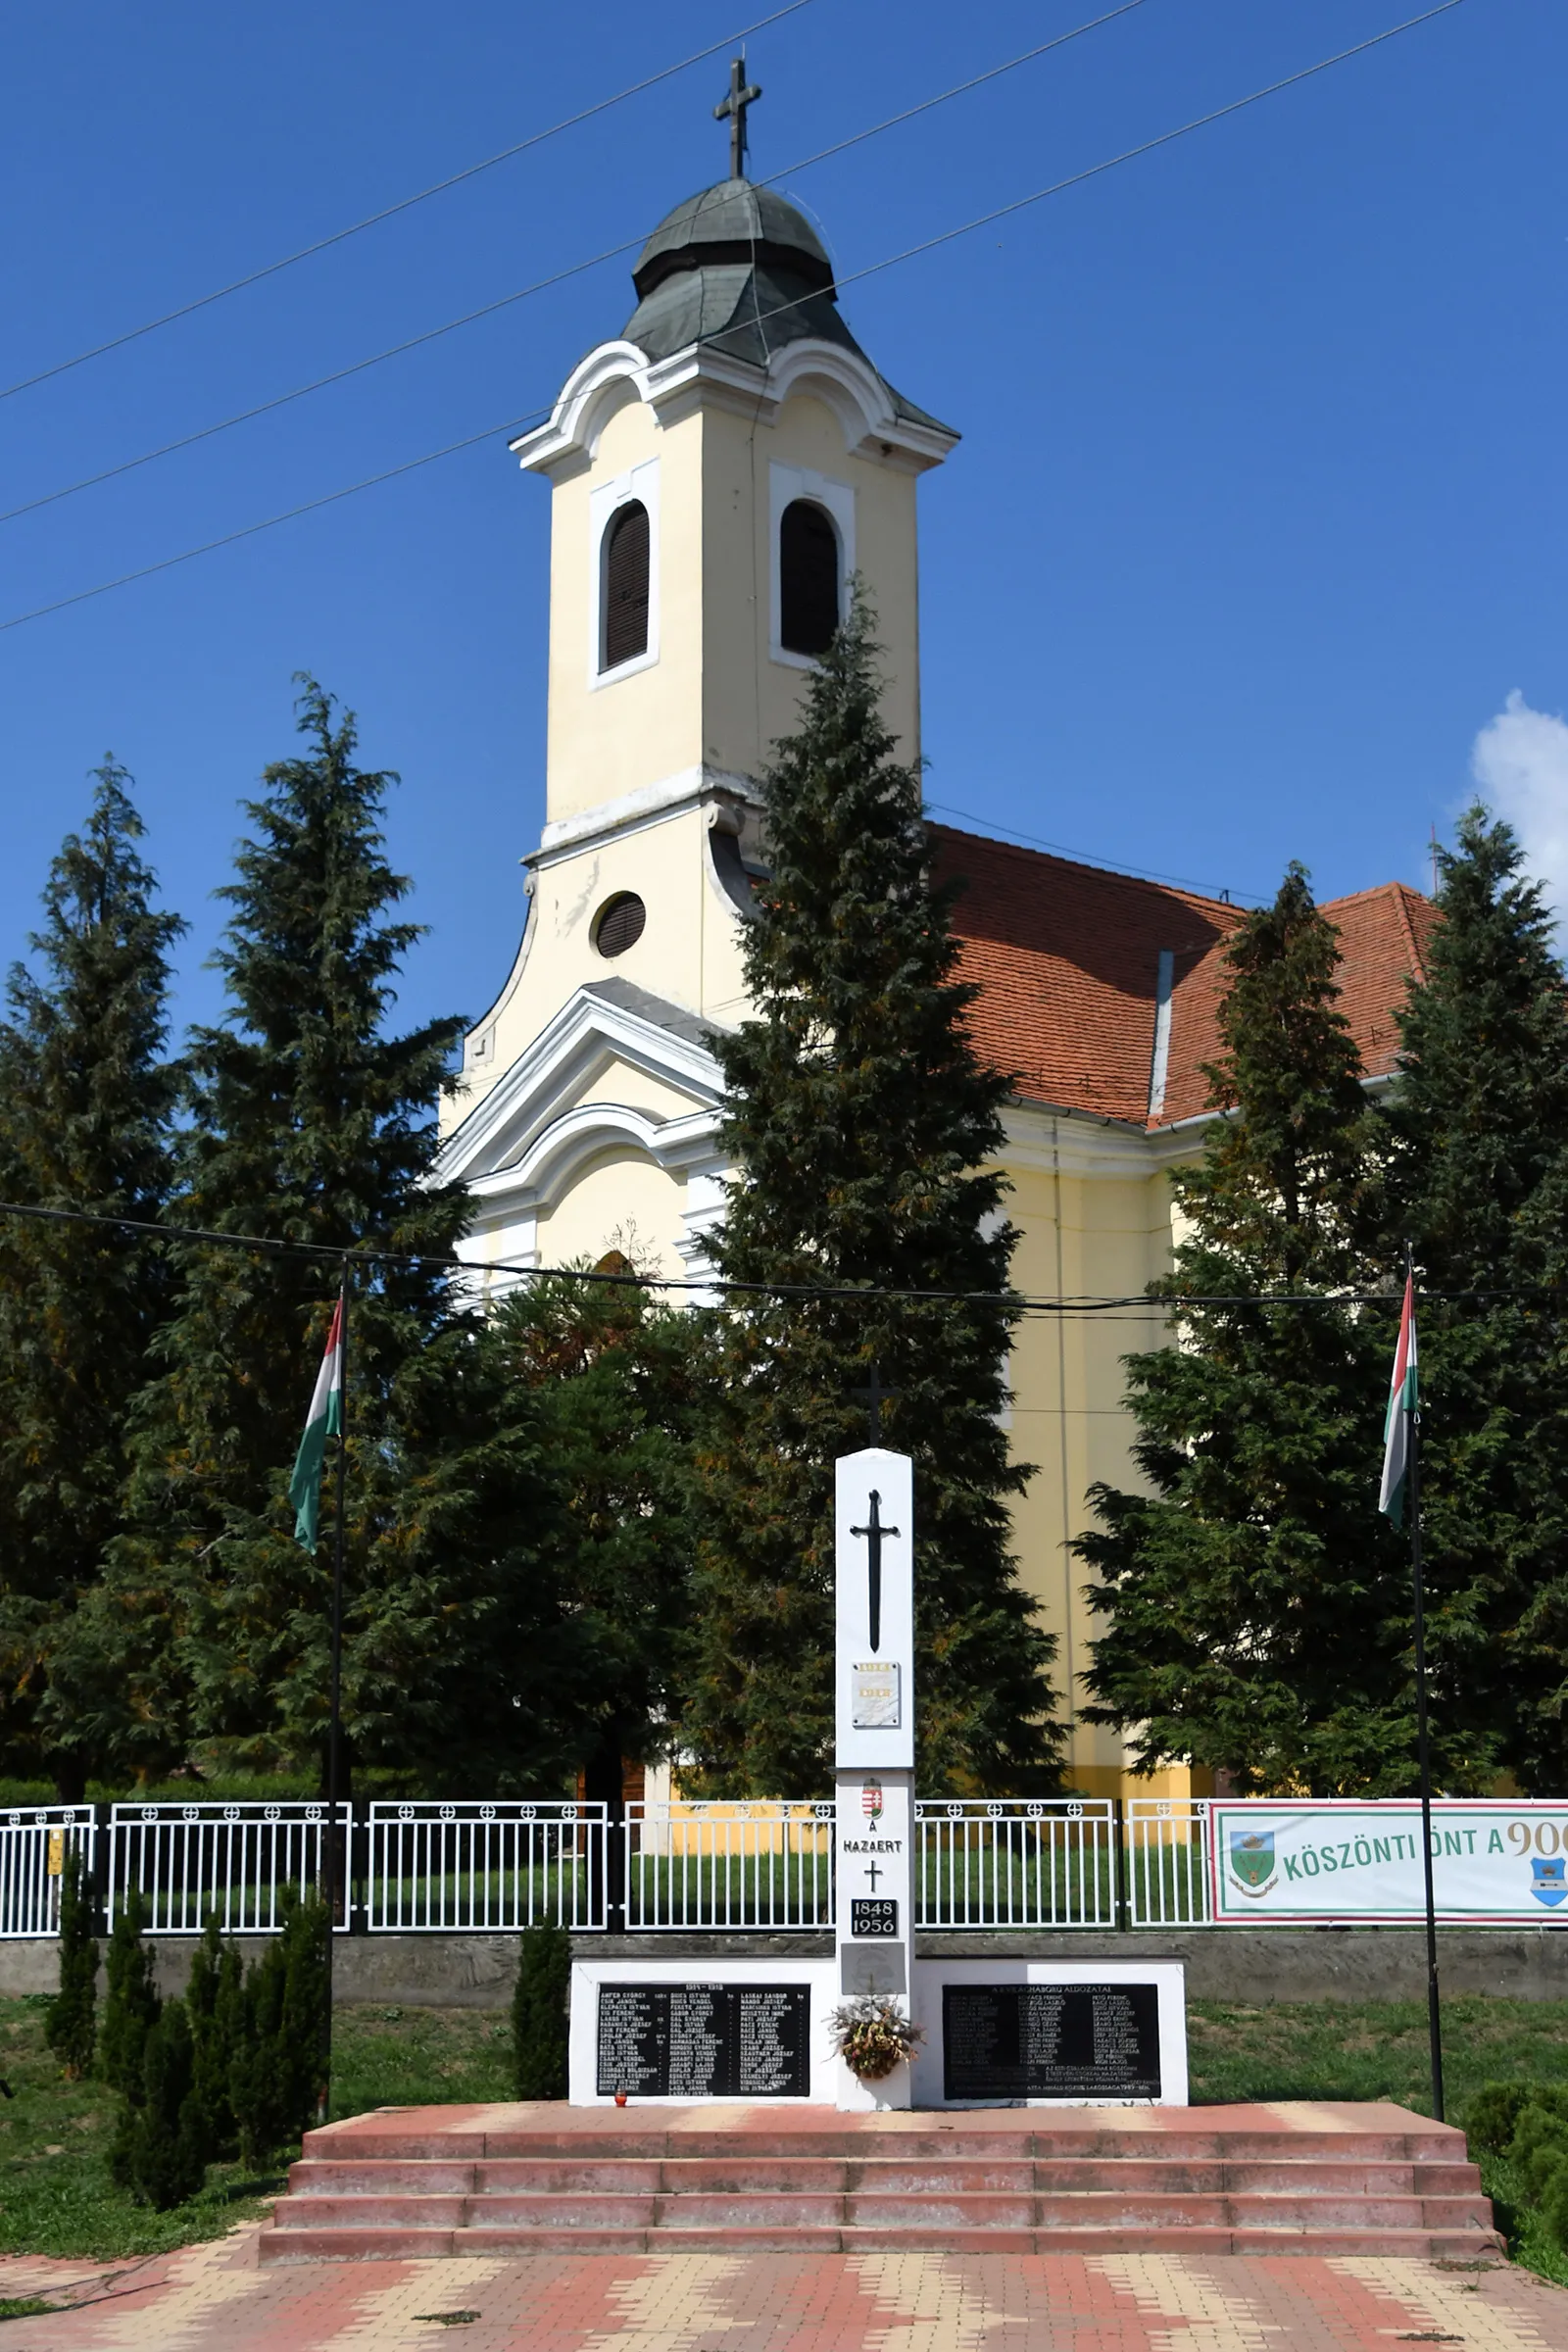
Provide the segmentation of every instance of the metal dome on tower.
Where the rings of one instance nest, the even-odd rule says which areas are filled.
[[[821,238],[802,211],[781,193],[747,178],[747,111],[762,96],[760,85],[746,82],[744,58],[732,61],[730,91],[713,112],[730,124],[731,174],[677,204],[647,239],[632,274],[639,302],[622,334],[655,363],[699,344],[762,368],[788,345],[807,341],[833,344],[871,365],[838,310],[833,266]],[[888,386],[896,413],[903,420],[946,427]]]

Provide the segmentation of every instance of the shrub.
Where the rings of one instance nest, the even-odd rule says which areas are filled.
[[[143,2043],[139,2099],[125,2098],[111,2159],[114,2177],[139,2202],[165,2211],[193,2197],[204,2183],[207,2155],[201,2102],[195,2083],[195,2048],[186,2004],[177,2000],[167,2003]]]
[[[323,1903],[314,1894],[303,1899],[290,1887],[282,1897],[283,1927],[245,1980],[240,2027],[230,2063],[229,2091],[242,2162],[254,2171],[264,2168],[280,2145],[302,2132],[313,2119],[322,2083],[322,2053],[327,2005],[327,1915]]]
[[[60,2060],[67,2077],[79,2078],[91,2072],[96,2036],[96,1982],[99,1954],[94,1934],[94,1893],[82,1849],[74,1842],[66,1845],[61,1886],[59,1939],[59,1990],[48,2011],[44,2030],[46,2042]]]
[[[1538,2092],[1522,2109],[1507,2153],[1531,2198],[1540,2203],[1551,2180],[1568,2164],[1568,2110],[1561,2094]]]
[[[104,2080],[132,2101],[140,2100],[143,2051],[147,2035],[158,2021],[162,2005],[155,1984],[153,1956],[142,1941],[142,1906],[139,1891],[129,1890],[116,1921],[110,1940],[106,1972],[106,1996],[98,2052],[99,2070]]]
[[[1499,2155],[1506,2151],[1512,2139],[1522,2111],[1536,2094],[1531,2085],[1519,2082],[1488,2082],[1476,2095],[1466,2111],[1465,2130],[1472,2148],[1489,2154]]]
[[[518,1970],[512,2009],[514,2082],[518,2099],[564,2099],[567,2093],[568,2019],[571,1955],[569,1934],[562,1927],[541,1923],[522,1932]]]
[[[244,2046],[245,2013],[242,1960],[235,1944],[224,1942],[215,1917],[210,1917],[192,1961],[186,1998],[194,2049],[194,2077],[209,2160],[231,2157],[236,2151],[238,2130],[231,2097],[231,2077]]]
[[[1568,2250],[1568,2084],[1491,2083],[1472,2101],[1467,2117],[1467,2132],[1473,2149],[1505,2159],[1548,2239],[1560,2249]],[[1511,2237],[1517,2226],[1518,2216],[1498,2211],[1496,2218]]]

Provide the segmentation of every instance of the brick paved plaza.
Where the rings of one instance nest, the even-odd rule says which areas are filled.
[[[1348,2258],[897,2253],[547,2255],[508,2261],[470,2259],[258,2268],[254,2228],[220,2242],[144,2262],[99,2268],[18,2258],[0,2262],[0,2295],[51,2295],[70,2310],[8,2324],[5,2352],[394,2352],[450,2341],[478,2352],[1382,2352],[1401,2343],[1441,2343],[1477,2352],[1568,2352],[1568,2294],[1513,2267]]]

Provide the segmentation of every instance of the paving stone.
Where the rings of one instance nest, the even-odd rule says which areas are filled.
[[[1398,2257],[1225,2256],[1189,2242],[1181,2252],[1145,2247],[1090,2253],[861,2247],[848,2253],[724,2249],[558,2251],[509,2259],[507,2250],[447,2260],[257,2268],[255,2230],[148,2263],[93,2266],[0,2260],[0,2294],[51,2291],[70,2309],[6,2325],[6,2352],[406,2352],[451,2340],[469,2352],[1392,2352],[1402,2343],[1443,2341],[1458,2352],[1568,2352],[1568,2295],[1499,2262],[1449,2268]],[[476,2314],[448,2328],[437,2315]]]

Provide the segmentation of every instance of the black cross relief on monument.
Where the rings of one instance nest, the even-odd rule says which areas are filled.
[[[730,88],[725,97],[713,110],[715,120],[730,119],[730,178],[744,179],[748,143],[746,115],[749,106],[760,100],[762,94],[760,86],[745,81],[745,61],[744,57],[732,61],[730,71]]]
[[[868,1547],[869,1646],[873,1653],[879,1651],[881,1597],[882,1544],[885,1538],[898,1537],[900,1530],[882,1525],[879,1514],[879,1490],[872,1489],[869,1495],[868,1526],[850,1528],[851,1536],[865,1537]]]

